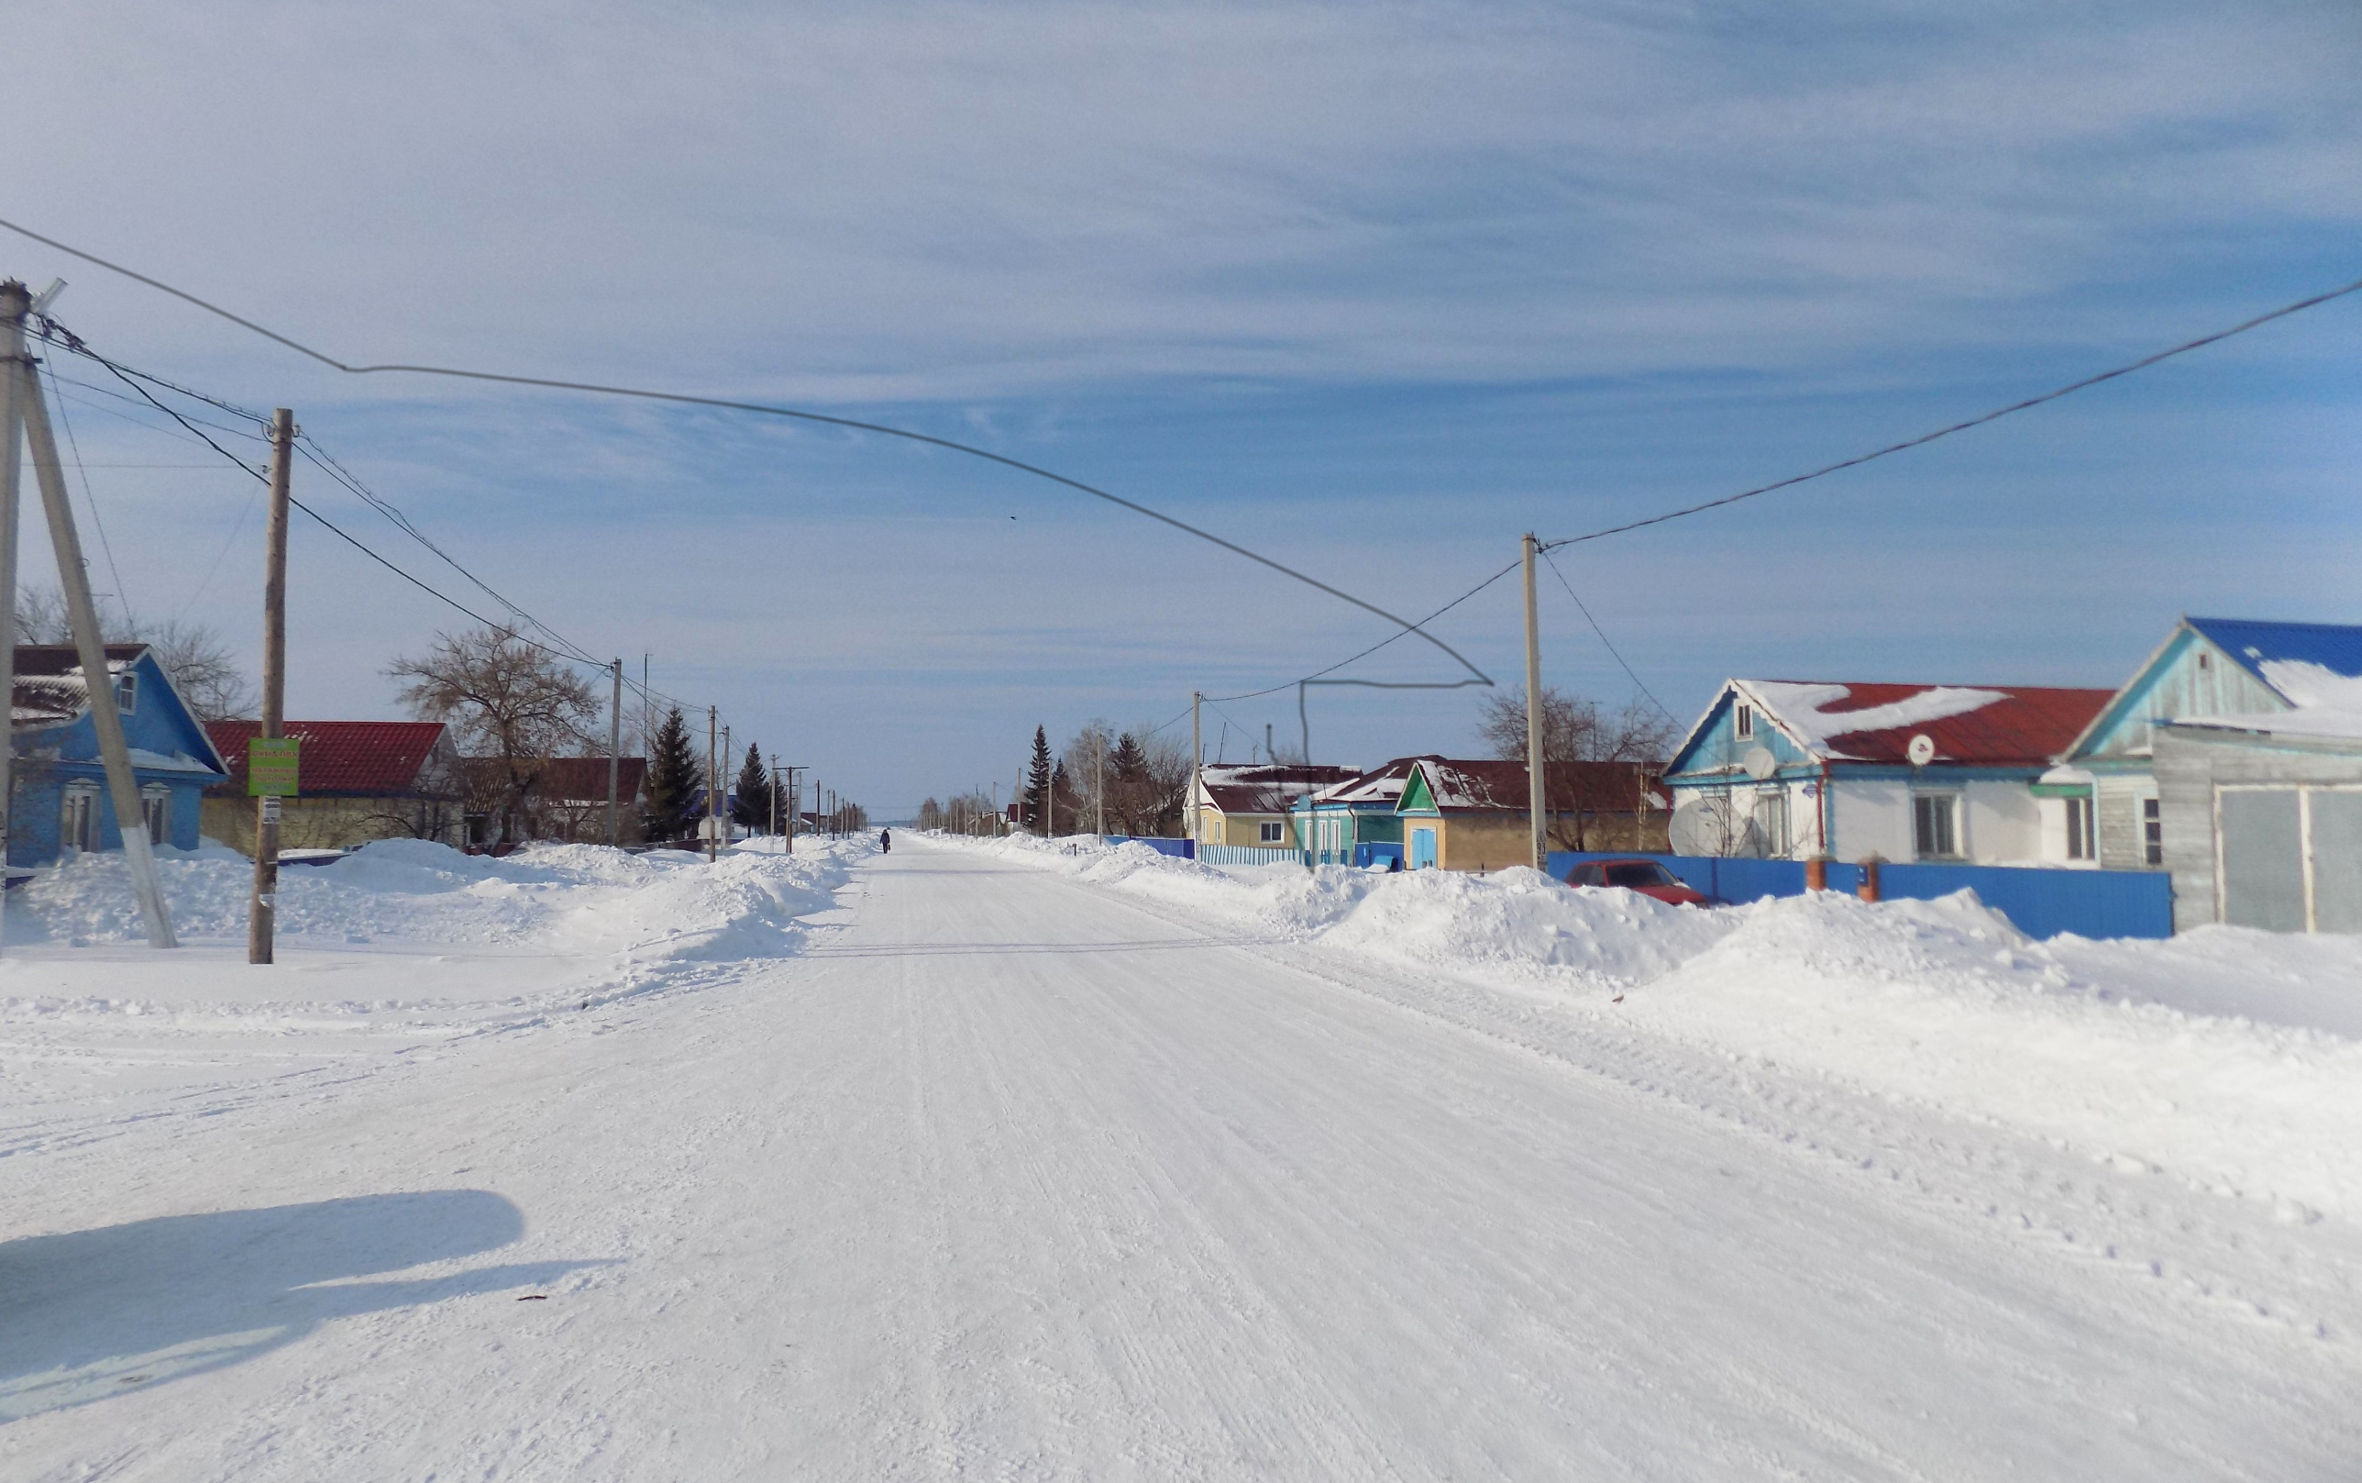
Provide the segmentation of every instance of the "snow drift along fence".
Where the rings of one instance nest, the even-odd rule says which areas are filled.
[[[1881,866],[1881,895],[1896,899],[1933,899],[1966,888],[2030,937],[2046,938],[2069,932],[2092,938],[2166,938],[2172,934],[2171,878],[2164,872],[1934,864],[1887,863]],[[1802,861],[1654,855],[1688,885],[1717,901],[1744,902],[1767,897],[1805,894],[1805,865]],[[1548,857],[1550,874],[1562,880],[1575,863],[1587,860],[1636,857],[1629,852],[1553,852]],[[1829,889],[1856,892],[1863,876],[1859,866],[1830,861],[1827,878]]]

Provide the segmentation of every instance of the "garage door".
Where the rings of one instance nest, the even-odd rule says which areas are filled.
[[[2328,932],[2362,932],[2362,792],[2314,789],[2308,800],[2311,815],[2309,831],[2312,857],[2315,923],[2316,929]]]
[[[2228,923],[2277,931],[2301,932],[2307,929],[2299,793],[2293,789],[2225,789],[2218,794],[2224,920]]]

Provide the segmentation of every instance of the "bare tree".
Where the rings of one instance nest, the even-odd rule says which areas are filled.
[[[180,695],[201,722],[254,715],[258,701],[257,687],[212,625],[171,620],[159,625],[142,621],[117,604],[101,599],[98,606],[103,643],[146,642]],[[15,616],[16,642],[31,644],[70,644],[74,640],[63,594],[53,587],[34,587],[21,591]]]
[[[1617,761],[1654,763],[1662,760],[1678,734],[1673,722],[1637,696],[1613,713],[1603,714],[1598,703],[1545,685],[1542,692],[1542,735],[1544,761]],[[1526,694],[1522,687],[1485,694],[1480,701],[1478,735],[1495,757],[1523,761],[1527,754]]]
[[[477,803],[498,821],[500,841],[528,837],[531,791],[550,759],[586,748],[600,708],[591,686],[563,662],[509,630],[489,627],[456,635],[440,634],[424,657],[397,659],[385,673],[408,683],[399,696],[421,719],[445,722],[462,752],[477,761]]]
[[[1677,735],[1672,720],[1636,695],[1617,711],[1604,714],[1597,702],[1544,686],[1541,709],[1544,766],[1560,763],[1630,763],[1629,769],[1570,768],[1550,785],[1552,815],[1548,838],[1553,847],[1578,850],[1605,843],[1591,836],[1602,815],[1630,819],[1630,830],[1609,830],[1633,836],[1606,847],[1638,846],[1650,772],[1663,761]],[[1481,697],[1478,728],[1480,738],[1496,757],[1523,762],[1527,756],[1527,719],[1523,687]]]
[[[183,624],[175,619],[142,636],[180,695],[201,722],[256,715],[259,698],[257,686],[235,659],[217,631],[205,624]]]

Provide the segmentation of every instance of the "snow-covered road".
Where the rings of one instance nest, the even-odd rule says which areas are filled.
[[[0,1472],[11,1478],[957,1477],[2353,1479],[2362,1448],[2354,1233],[2065,1152],[2046,1142],[1560,1013],[1541,996],[1215,930],[1042,868],[911,840],[841,892],[844,922],[796,955],[708,965],[693,986],[392,1054],[369,1074],[218,1086],[0,1159],[0,1418]]]

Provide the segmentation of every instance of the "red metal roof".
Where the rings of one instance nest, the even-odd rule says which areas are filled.
[[[538,797],[555,802],[602,802],[607,796],[609,765],[606,756],[564,757],[548,759],[537,776],[533,791]],[[638,757],[617,758],[617,797],[626,803],[639,796],[646,761]]]
[[[1525,762],[1519,760],[1412,758],[1427,775],[1437,808],[1444,811],[1525,812],[1530,808],[1529,774]],[[1551,812],[1611,812],[1640,809],[1645,792],[1654,784],[1657,769],[1630,762],[1590,761],[1559,761],[1544,767],[1545,809]]]
[[[1844,697],[1820,702],[1811,725],[1826,738],[1828,754],[1847,760],[1885,764],[1908,764],[1907,747],[1912,736],[1926,734],[1934,744],[1936,762],[1988,766],[2044,766],[2063,753],[2116,694],[2109,689],[2009,686],[1940,687],[1922,684],[1824,682],[1845,689]],[[1955,714],[1861,731],[1842,731],[1842,718],[1849,713],[1899,705],[1941,688],[1992,692],[1996,698]]]
[[[443,736],[444,724],[429,722],[339,721],[293,721],[284,724],[284,735],[300,739],[300,792],[306,796],[386,797],[420,792],[420,773]],[[208,723],[207,731],[230,769],[224,789],[242,795],[246,789],[247,742],[261,734],[259,720],[225,720]]]

